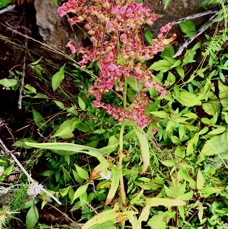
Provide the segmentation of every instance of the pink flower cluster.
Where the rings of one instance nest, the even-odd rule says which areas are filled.
[[[82,54],[82,59],[79,63],[84,67],[91,61],[97,61],[100,71],[100,75],[88,92],[97,96],[93,104],[97,107],[102,107],[117,120],[130,119],[134,121],[141,127],[147,126],[151,119],[143,113],[149,100],[145,93],[139,93],[135,98],[131,107],[127,109],[118,108],[102,102],[102,98],[105,93],[116,87],[119,91],[123,90],[123,83],[125,79],[134,76],[138,82],[142,83],[145,89],[155,88],[162,96],[166,96],[166,90],[159,84],[153,80],[151,72],[146,68],[146,61],[152,59],[154,55],[163,50],[170,43],[174,40],[174,36],[166,40],[166,35],[172,27],[171,22],[160,29],[160,33],[156,39],[153,39],[151,46],[145,46],[142,28],[144,24],[151,26],[158,16],[151,11],[144,3],[137,3],[133,0],[93,0],[89,3],[84,0],[70,0],[57,9],[59,16],[63,16],[68,13],[72,13],[76,15],[68,19],[69,23],[73,25],[77,23],[82,23],[90,38],[93,47],[87,48],[79,46],[72,41],[67,44],[73,54],[76,52]]]

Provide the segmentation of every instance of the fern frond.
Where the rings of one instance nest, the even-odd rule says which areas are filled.
[[[163,0],[163,5],[165,10],[167,7],[168,7],[172,0]]]
[[[208,44],[208,46],[204,52],[203,55],[204,56],[212,55],[219,51],[223,50],[223,45],[228,41],[228,37],[227,32],[228,29],[227,28],[225,29],[220,31],[220,33],[212,37],[206,44]]]

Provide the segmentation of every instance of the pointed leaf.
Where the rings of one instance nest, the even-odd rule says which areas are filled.
[[[85,180],[88,180],[89,179],[89,175],[87,171],[84,169],[76,165],[75,165],[78,175]]]
[[[179,90],[178,95],[176,92],[176,100],[182,104],[184,106],[191,107],[196,105],[200,105],[201,103],[201,102],[197,96],[196,95],[184,90],[180,91]]]
[[[145,172],[146,172],[147,169],[150,163],[150,158],[149,145],[148,140],[145,134],[143,134],[139,127],[135,125],[134,124],[134,129],[138,139],[140,145],[140,149],[143,162],[143,166],[142,169],[141,174]]]
[[[204,179],[203,175],[200,169],[199,169],[197,173],[197,177],[196,186],[198,190],[202,189],[204,185],[205,180]]]
[[[34,229],[36,224],[37,224],[39,217],[39,215],[37,207],[34,205],[32,205],[28,212],[26,216],[26,228],[29,229]]]
[[[74,136],[73,133],[73,132],[77,125],[81,122],[80,120],[76,118],[72,118],[72,119],[64,121],[59,127],[56,131],[52,136],[53,137],[69,138]]]
[[[89,184],[85,184],[87,185],[83,185],[78,188],[74,194],[73,199],[71,200],[71,204],[72,203],[83,194],[85,193],[87,189]]]
[[[65,64],[64,64],[57,73],[55,73],[52,77],[52,88],[54,92],[60,85],[64,78],[64,74]]]
[[[116,211],[118,210],[117,204],[114,209],[110,210],[104,211],[98,214],[85,223],[81,228],[84,229],[88,229],[98,224],[102,224],[110,220],[115,220],[117,218],[120,213]]]
[[[220,82],[222,81],[217,82],[219,83],[219,94],[220,102],[224,108],[228,108],[228,86],[226,86],[222,83]]]
[[[118,167],[113,166],[112,169],[112,179],[111,186],[109,190],[109,192],[104,205],[106,206],[111,202],[115,195],[119,185],[119,183],[121,171]]]
[[[228,149],[227,138],[227,132],[226,132],[221,135],[213,136],[211,139],[207,140],[202,149],[201,152],[204,155],[209,156],[218,154],[227,153]]]
[[[154,207],[155,206],[159,206],[161,205],[167,207],[179,206],[183,206],[187,203],[182,200],[175,199],[163,198],[147,198],[146,201],[146,206]]]

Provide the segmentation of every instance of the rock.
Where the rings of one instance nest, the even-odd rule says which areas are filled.
[[[170,22],[176,21],[178,19],[186,17],[203,11],[203,9],[196,6],[201,3],[201,0],[171,0],[171,1],[169,5],[165,10],[164,7],[163,0],[146,0],[145,2],[149,7],[151,9],[156,13],[162,15],[162,17],[157,20],[154,24],[151,29],[156,36],[159,32],[160,27]],[[203,17],[198,19],[194,19],[194,24],[198,25],[202,24],[205,20],[205,18]],[[171,33],[174,32],[178,34],[180,32],[177,26],[175,26]]]
[[[39,32],[43,39],[47,44],[53,48],[61,50],[65,50],[66,45],[70,38],[69,39],[69,34],[66,29],[62,24],[61,20],[57,13],[57,8],[54,4],[52,0],[35,0],[34,3],[35,8],[36,12],[36,24],[37,24],[39,28]]]

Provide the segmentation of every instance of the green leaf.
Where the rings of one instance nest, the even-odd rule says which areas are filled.
[[[58,0],[52,0],[55,6],[57,7],[58,5]]]
[[[120,176],[121,172],[121,169],[117,168],[119,167],[113,166],[111,172],[112,170],[112,179],[111,186],[109,190],[109,192],[104,205],[106,206],[111,202],[115,195],[119,185]]]
[[[33,117],[33,119],[36,125],[40,128],[41,128],[41,130],[45,131],[45,130],[47,127],[47,125],[46,125],[42,116],[39,112],[34,109],[32,109]]]
[[[151,114],[157,117],[162,118],[167,118],[168,116],[168,114],[164,111],[154,111],[149,113],[151,113]]]
[[[102,224],[101,225],[106,222],[110,220],[116,220],[116,219],[120,213],[118,211],[117,213],[118,207],[116,207],[110,210],[104,211],[98,214],[85,223],[81,228],[84,229],[89,229],[93,226],[98,224]]]
[[[185,22],[181,22],[179,25],[181,30],[185,35],[185,37],[189,37],[193,36],[196,32],[195,25],[193,22],[189,21],[183,21]]]
[[[10,3],[12,3],[12,0],[1,0],[0,3],[0,9],[4,7]]]
[[[169,45],[162,51],[160,56],[164,58],[165,57],[173,57],[175,53],[173,46]]]
[[[16,85],[18,82],[16,81],[18,80],[5,78],[0,80],[0,85],[1,85],[8,88],[8,87],[12,87]]]
[[[207,133],[210,135],[217,135],[223,133],[226,129],[226,127],[222,126],[218,126],[218,127]]]
[[[55,73],[52,77],[52,88],[54,92],[60,85],[64,78],[64,74],[65,64],[64,64],[57,73]]]
[[[78,101],[79,107],[82,109],[80,110],[85,110],[86,108],[86,106],[83,100],[78,96]]]
[[[100,164],[97,166],[95,168],[93,172],[94,174],[92,175],[96,175],[99,172],[108,168],[109,164],[107,160],[105,160],[105,159],[99,150],[91,147],[69,143],[37,143],[25,142],[26,145],[33,147],[42,149],[46,149],[53,150],[53,152],[58,154],[62,156],[69,155],[74,155],[80,153],[84,153],[95,157],[99,160]]]
[[[168,81],[169,82],[169,86],[170,86],[176,82],[176,78],[174,74],[170,72],[168,72],[167,82]]]
[[[193,191],[191,191],[186,193],[185,193],[181,195],[178,195],[177,199],[180,200],[187,201],[192,200],[193,194],[194,194]]]
[[[5,175],[8,176],[10,175],[14,167],[14,165],[12,165],[5,170]]]
[[[200,190],[202,194],[200,195],[203,197],[207,197],[211,195],[212,194],[216,193],[220,193],[221,191],[221,189],[213,187],[205,187]]]
[[[211,139],[207,140],[202,149],[201,152],[203,155],[210,156],[225,153],[227,153],[228,151],[227,137],[228,133],[226,132],[221,135],[213,136]]]
[[[181,103],[183,106],[192,107],[198,105],[202,104],[201,103],[201,102],[197,96],[196,95],[189,92],[185,90],[181,90],[183,91],[179,91],[175,96],[177,101]]]
[[[226,86],[220,81],[218,82],[219,86],[219,96],[220,102],[223,107],[224,108],[228,109],[228,86]]]
[[[147,169],[150,163],[150,158],[149,145],[148,140],[145,134],[143,134],[141,130],[138,126],[134,125],[134,129],[137,136],[139,142],[140,148],[143,164],[143,165],[142,169],[141,174],[145,172],[146,172]]]
[[[167,225],[164,219],[165,218],[163,214],[159,215],[154,215],[148,222],[148,226],[152,227],[150,228],[153,229],[166,229],[167,227]]]
[[[74,194],[73,198],[71,202],[72,203],[83,194],[85,193],[87,189],[89,184],[85,184],[87,185],[83,185],[78,188]]]
[[[63,197],[67,195],[69,190],[71,187],[72,186],[69,186],[65,188],[59,190],[59,192],[61,195]]]
[[[146,201],[146,207],[164,206],[167,207],[179,206],[183,206],[187,203],[182,200],[175,199],[163,198],[147,198]]]
[[[202,173],[200,169],[199,169],[197,173],[196,188],[199,190],[203,188],[204,184],[205,181]]]
[[[160,60],[158,61],[153,63],[149,68],[151,70],[160,71],[164,73],[171,69],[172,63],[171,63],[167,60]]]
[[[28,212],[26,216],[26,228],[29,229],[34,229],[36,224],[37,224],[39,218],[39,214],[38,210],[35,205],[32,205]]]
[[[176,69],[177,73],[179,74],[182,79],[184,78],[185,74],[184,70],[181,66],[177,66]]]
[[[175,162],[171,160],[164,160],[166,161],[161,161],[162,164],[168,167],[173,167],[175,164]]]
[[[150,30],[145,30],[144,35],[147,42],[151,45],[152,45],[153,34],[152,33]]]
[[[215,114],[220,112],[220,105],[219,101],[217,101],[216,95],[215,98],[216,100],[211,101],[207,103],[203,103],[202,106],[203,110],[208,114],[214,116]]]
[[[79,176],[85,180],[88,180],[89,179],[89,175],[87,171],[84,169],[76,165],[75,164],[76,170]]]
[[[72,119],[64,121],[59,127],[56,131],[51,137],[60,137],[64,139],[65,138],[69,138],[74,137],[73,131],[74,131],[77,125],[81,122],[80,120],[76,118],[72,118]]]

